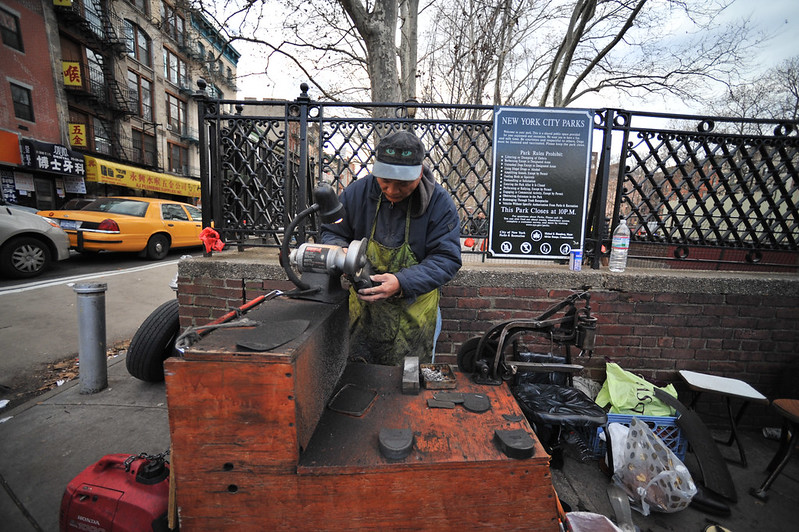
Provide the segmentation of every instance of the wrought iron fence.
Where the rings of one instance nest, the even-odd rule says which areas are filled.
[[[594,159],[584,255],[593,268],[599,268],[609,246],[610,235],[620,215],[626,217],[633,233],[630,259],[644,265],[671,267],[797,270],[797,242],[799,238],[799,122],[644,113],[613,109],[595,110]],[[418,135],[429,149],[425,162],[456,203],[461,221],[461,236],[476,243],[464,251],[485,257],[483,242],[488,236],[492,171],[493,106],[460,106],[411,102],[393,104],[312,102],[305,85],[296,101],[209,100],[198,94],[204,226],[213,222],[225,241],[241,246],[280,246],[286,224],[310,203],[309,195],[314,183],[325,179],[341,190],[351,182],[368,174],[379,138],[399,129],[409,129]],[[315,236],[318,221],[311,217],[295,236],[301,240]]]

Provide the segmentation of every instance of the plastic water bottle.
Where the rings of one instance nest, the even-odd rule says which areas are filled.
[[[627,225],[626,219],[621,218],[619,224],[613,234],[612,241],[611,252],[609,262],[609,270],[612,272],[624,272],[626,267],[630,240],[630,231]]]

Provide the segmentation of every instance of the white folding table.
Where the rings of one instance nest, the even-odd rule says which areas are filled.
[[[730,446],[735,442],[738,447],[741,465],[747,467],[745,452],[737,433],[737,425],[749,403],[768,404],[768,399],[749,384],[738,379],[717,376],[686,370],[680,370],[679,373],[681,377],[695,394],[689,407],[694,408],[702,392],[719,394],[724,397],[726,404],[731,427],[730,438],[726,441],[722,440],[719,442]],[[743,401],[737,413],[733,415],[731,402],[733,398]]]

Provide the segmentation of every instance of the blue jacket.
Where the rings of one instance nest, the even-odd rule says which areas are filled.
[[[397,247],[403,244],[407,209],[411,209],[409,244],[419,264],[394,273],[399,280],[404,297],[411,299],[441,286],[453,278],[462,265],[461,260],[459,230],[460,226],[456,208],[449,193],[435,181],[429,169],[425,166],[420,184],[410,197],[394,205],[384,198],[381,205],[375,231],[375,239],[384,246]],[[346,212],[342,222],[322,225],[322,243],[348,247],[351,241],[369,237],[378,202],[382,194],[376,179],[371,174],[350,184],[339,196]]]

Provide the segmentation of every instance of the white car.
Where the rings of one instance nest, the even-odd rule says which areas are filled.
[[[14,205],[0,203],[0,274],[7,277],[20,278],[33,277],[42,273],[54,262],[69,258],[69,237],[60,227],[58,223]]]

